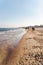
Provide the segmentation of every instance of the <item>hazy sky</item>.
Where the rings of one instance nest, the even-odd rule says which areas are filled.
[[[39,25],[42,24],[43,24],[43,0],[0,0],[0,27],[12,27],[21,26],[34,25],[38,25],[39,23]]]

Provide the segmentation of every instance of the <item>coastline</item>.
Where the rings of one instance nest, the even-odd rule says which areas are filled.
[[[7,35],[7,38],[9,38],[9,39],[6,39],[5,37],[3,37],[3,35],[2,36],[3,38],[2,38],[2,41],[0,42],[0,65],[6,65],[6,63],[8,63],[9,59],[11,58],[14,51],[14,55],[16,55],[17,47],[18,47],[20,41],[20,42],[23,36],[26,34],[26,31],[25,30],[22,31],[22,30],[18,31],[20,33],[22,34],[16,35],[16,36],[14,35],[15,33],[14,32],[16,32],[16,31],[11,31],[7,33],[7,32],[3,34],[6,36]],[[14,42],[13,42],[13,38],[14,38]],[[12,32],[13,34],[11,34]],[[8,34],[10,34],[9,36]],[[5,39],[4,41],[3,39]],[[24,31],[24,32],[23,32]],[[10,40],[10,41],[9,41]],[[16,42],[16,43],[15,42]],[[13,44],[12,44],[13,43]]]
[[[43,33],[42,34],[43,30],[40,31],[40,30],[31,31],[33,30],[29,29],[25,35],[23,37],[16,48],[14,49],[13,50],[12,54],[11,55],[8,60],[9,61],[4,62],[3,65],[33,65],[31,64],[36,65],[41,64],[39,65],[43,64],[43,35],[42,37]],[[6,57],[6,59],[7,59],[7,58]]]
[[[8,63],[7,65],[32,65],[32,64],[35,65],[35,64],[38,65],[38,64],[42,64],[43,63],[43,59],[42,59],[43,58],[43,44],[42,43],[43,43],[43,40],[42,43],[39,43],[39,40],[41,41],[40,38],[41,38],[40,33],[42,35],[42,32],[38,32],[41,30],[37,31],[37,30],[33,31],[31,29],[30,30],[28,30],[28,32],[24,35],[17,48],[16,55],[14,56],[14,51],[12,56],[13,56],[12,59]],[[36,40],[38,38],[38,43],[37,40]],[[42,38],[43,39],[43,37]],[[43,31],[43,30],[42,31]],[[36,38],[36,39],[35,38]],[[41,45],[42,44],[42,45]],[[40,61],[39,61],[40,60]]]

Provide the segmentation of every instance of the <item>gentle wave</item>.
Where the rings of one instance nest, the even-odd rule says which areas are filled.
[[[9,44],[17,45],[18,43],[26,32],[26,30],[21,28],[22,29],[16,29],[18,30],[14,29],[16,30],[12,30],[1,32],[0,33],[0,45],[3,41],[4,44],[5,42]]]

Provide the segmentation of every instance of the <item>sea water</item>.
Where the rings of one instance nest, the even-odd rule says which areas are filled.
[[[22,28],[0,28],[0,44],[2,44],[6,43],[7,45],[7,43],[13,45],[17,45],[22,38],[23,36],[26,32],[26,30]]]

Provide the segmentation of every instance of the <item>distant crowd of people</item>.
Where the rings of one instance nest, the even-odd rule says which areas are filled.
[[[33,28],[32,26],[31,29],[34,31],[35,30],[34,26]],[[30,27],[25,27],[25,29],[30,29],[30,28]]]

